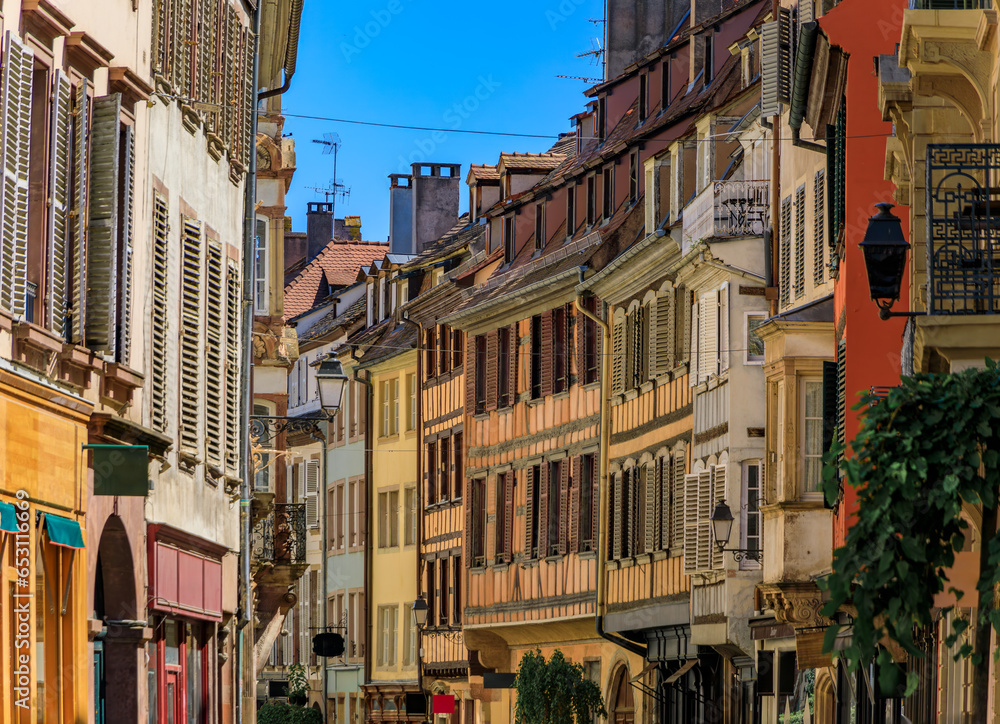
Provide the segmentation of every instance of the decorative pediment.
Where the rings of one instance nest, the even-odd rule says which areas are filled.
[[[824,596],[815,583],[809,582],[791,582],[789,583],[759,584],[758,588],[764,599],[766,608],[773,610],[778,623],[790,625],[797,629],[824,627],[830,625],[831,621],[819,613],[826,602]]]

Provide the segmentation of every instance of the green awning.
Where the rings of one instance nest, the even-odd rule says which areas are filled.
[[[46,514],[44,520],[49,539],[53,544],[75,549],[85,548],[80,524],[76,521],[56,515]]]
[[[14,506],[9,503],[0,502],[0,531],[11,533],[15,533],[19,532],[16,517],[16,511]]]
[[[84,447],[93,452],[92,467],[94,478],[94,494],[109,496],[132,496],[143,497],[149,493],[149,478],[148,474],[149,454],[149,446],[137,445],[88,445]]]

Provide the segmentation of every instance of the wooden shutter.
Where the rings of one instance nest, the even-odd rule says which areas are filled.
[[[724,555],[714,539],[710,518],[717,501],[726,497],[726,465],[713,465],[711,471],[711,487],[708,497],[708,505],[704,512],[709,530],[711,557],[711,568],[722,568]]]
[[[789,103],[791,87],[791,23],[790,10],[781,7],[779,17],[773,21],[762,25],[759,30],[761,38],[761,114],[765,118],[781,114],[781,103]]]
[[[475,563],[476,544],[475,543],[475,528],[474,524],[476,511],[475,506],[475,481],[470,479],[466,481],[465,485],[466,489],[465,498],[465,529],[467,537],[465,563],[467,568],[474,567]],[[433,612],[433,605],[431,604],[431,612]]]
[[[720,372],[730,368],[730,334],[729,301],[730,286],[728,282],[724,282],[718,291],[718,351]]]
[[[624,499],[624,470],[614,475],[613,494],[613,498],[611,501],[612,521],[611,538],[611,559],[620,559],[622,556],[622,535]]]
[[[423,371],[425,380],[436,376],[435,365],[436,365],[435,344],[436,337],[434,328],[431,327],[424,330],[424,369]]]
[[[90,181],[86,286],[86,324],[85,345],[93,350],[115,355],[118,288],[118,263],[120,131],[119,120],[121,105],[121,94],[114,94],[95,99],[94,103],[90,171]]]
[[[673,473],[670,457],[666,455],[656,459],[658,487],[659,517],[659,533],[658,548],[667,551],[670,547],[671,536],[673,532],[671,528],[671,493],[673,489],[672,481]]]
[[[240,329],[241,325],[240,282],[239,265],[235,260],[229,260],[226,281],[226,330],[225,339],[226,351],[225,374],[225,464],[228,471],[234,475],[238,473],[240,452],[239,437],[239,425],[241,413],[242,392],[239,382],[239,373],[242,366],[240,351]],[[342,414],[338,414],[339,424],[343,423]]]
[[[72,87],[68,78],[63,71],[57,69],[54,75],[51,103],[51,138],[50,142],[48,219],[50,243],[48,265],[48,328],[62,335],[65,327],[66,301],[67,290],[66,273],[69,221],[68,211],[70,174],[70,117],[72,98]]]
[[[635,367],[637,352],[637,326],[636,319],[637,313],[634,311],[625,314],[624,331],[625,335],[624,364],[624,370],[623,389],[628,390],[633,389],[636,385]]]
[[[518,334],[518,326],[515,322],[509,329],[508,381],[508,397],[507,404],[512,406],[517,403],[518,397],[518,373],[520,354],[520,340]]]
[[[699,305],[696,300],[691,307],[689,327],[689,355],[690,361],[689,378],[691,386],[697,385],[699,381],[699,363],[700,359],[699,348],[700,317],[699,312]]]
[[[503,550],[506,561],[510,561],[512,556],[513,526],[513,521],[515,509],[514,500],[514,471],[507,471],[502,478],[504,491],[502,501],[504,508]]]
[[[645,476],[644,517],[645,515],[644,546],[643,553],[649,553],[657,548],[659,511],[658,478],[657,472],[658,459],[646,464],[643,472]]]
[[[636,550],[639,506],[638,502],[639,484],[638,467],[626,468],[626,475],[623,482],[623,492],[624,524],[622,550],[623,556],[628,557],[635,556]]]
[[[795,299],[801,299],[805,293],[805,254],[806,250],[805,237],[805,186],[803,185],[796,190],[795,201]]]
[[[825,249],[826,245],[825,230],[825,172],[821,170],[815,173],[814,180],[814,230],[813,249],[814,263],[813,276],[815,285],[822,285],[825,280]]]
[[[697,570],[706,570],[711,568],[712,562],[711,546],[713,545],[710,518],[712,507],[712,487],[713,477],[711,469],[707,469],[698,473],[697,498]]]
[[[320,463],[316,460],[310,460],[306,462],[305,471],[305,495],[306,517],[308,528],[318,528],[320,524],[319,507],[319,497],[320,487],[319,483],[320,473]]]
[[[201,222],[184,216],[182,232],[181,275],[181,328],[178,333],[180,341],[180,445],[190,453],[200,452],[198,428],[198,411],[201,399],[200,373],[202,362],[200,339],[201,309],[202,230]]]
[[[675,341],[673,291],[668,291],[653,302],[650,309],[651,314],[650,325],[652,376],[667,374],[675,365]]]
[[[699,476],[696,472],[684,476],[684,548],[685,570],[690,572],[700,570],[698,557],[699,541],[699,508],[698,504],[699,492]]]
[[[524,559],[532,559],[534,555],[532,543],[533,531],[533,509],[535,504],[534,497],[534,467],[529,466],[525,471],[525,531],[524,554]]]
[[[541,315],[541,374],[541,397],[551,396],[553,389],[554,364],[553,325],[553,314],[551,309]]]
[[[242,82],[242,144],[241,161],[245,169],[248,165],[251,146],[255,144],[255,140],[252,136],[252,117],[254,97],[254,90],[252,86],[252,75],[254,40],[255,34],[248,30],[245,34],[244,47],[244,72],[241,76]]]
[[[472,415],[476,414],[476,380],[478,372],[476,365],[476,337],[470,333],[466,338],[464,371],[465,381],[465,408],[467,414]]]
[[[600,492],[601,480],[598,465],[598,454],[592,454],[587,457],[591,470],[591,522],[590,537],[592,548],[590,549],[596,551],[599,528],[601,524],[601,499]]]
[[[570,509],[570,489],[570,477],[569,473],[570,459],[565,459],[559,463],[560,482],[559,518],[557,522],[558,534],[557,550],[560,555],[566,554],[568,550],[569,529],[569,521],[572,517]]]
[[[674,452],[672,459],[671,498],[671,546],[680,547],[684,545],[685,525],[686,459],[686,451],[684,447],[677,447]]]
[[[624,391],[625,357],[625,322],[621,321],[614,324],[612,336],[612,394],[619,394]]]
[[[82,345],[85,339],[86,303],[86,288],[88,208],[89,156],[90,132],[90,105],[86,81],[81,80],[76,90],[73,159],[73,205],[71,213],[71,226],[73,235],[72,248],[72,286],[73,292],[71,342]]]
[[[487,334],[486,357],[486,410],[496,410],[498,402],[498,330],[492,330]]]
[[[839,242],[844,227],[846,212],[846,96],[842,96],[834,124],[827,127],[827,185],[828,243],[832,253]]]
[[[204,359],[205,381],[205,403],[204,407],[206,447],[206,458],[209,463],[218,466],[222,465],[223,430],[222,425],[225,413],[223,398],[223,386],[224,380],[223,357],[225,350],[223,333],[224,303],[226,292],[222,249],[220,243],[212,241],[207,244],[205,277],[206,293],[205,306],[205,352]]]
[[[833,361],[822,361],[823,403],[823,435],[822,448],[824,452],[828,451],[837,435],[837,431],[839,415],[838,374],[837,363]]]
[[[564,307],[564,333],[565,337],[564,342],[564,373],[565,379],[564,390],[568,390],[573,379],[573,367],[572,363],[574,344],[574,330],[573,319],[574,305],[567,303]],[[578,370],[578,379],[582,382],[582,375],[580,370]]]
[[[781,201],[781,220],[779,249],[780,261],[780,303],[785,306],[791,301],[791,280],[792,228],[791,197],[787,197]]]
[[[585,342],[587,334],[586,326],[590,320],[583,313],[578,310],[574,309],[574,315],[573,322],[576,326],[575,343],[572,348],[567,348],[573,350],[576,360],[577,378],[578,384],[585,384],[588,382],[587,377],[587,361],[585,347]],[[581,304],[585,304],[584,300],[581,300]]]
[[[580,525],[582,482],[583,484],[582,469],[583,457],[579,456],[572,459],[572,473],[570,483],[568,550],[577,553],[580,549]]]
[[[0,246],[0,306],[15,315],[24,315],[26,299],[28,188],[33,56],[32,50],[21,43],[14,33],[7,31],[2,76],[3,196],[0,206],[2,242]]]
[[[543,462],[539,467],[540,472],[538,507],[538,545],[537,557],[541,559],[547,557],[550,553],[549,498],[550,474],[550,466],[549,462]]]
[[[133,228],[135,153],[134,130],[132,126],[124,126],[121,130],[121,147],[119,200],[121,205],[119,210],[121,227],[118,247],[120,283],[117,316],[117,359],[127,365],[130,361],[131,337],[132,284]]]
[[[166,410],[168,355],[173,346],[168,341],[169,332],[167,315],[168,311],[169,261],[168,253],[169,211],[166,198],[158,192],[154,192],[153,200],[152,237],[151,322],[150,375],[150,417],[152,428],[163,432],[167,429]]]

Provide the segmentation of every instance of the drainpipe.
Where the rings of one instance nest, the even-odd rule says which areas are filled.
[[[243,289],[242,311],[243,357],[240,373],[240,388],[243,398],[241,408],[240,430],[241,464],[242,470],[240,510],[241,540],[240,568],[243,585],[243,594],[238,613],[237,658],[238,669],[235,707],[236,721],[242,724],[248,712],[244,711],[245,688],[255,681],[255,660],[247,661],[248,652],[252,656],[254,627],[246,628],[252,618],[251,562],[251,481],[252,469],[249,428],[252,405],[251,375],[253,364],[253,347],[252,342],[254,305],[252,265],[256,216],[256,151],[249,152],[245,191],[242,285]],[[259,42],[262,12],[261,3],[256,3],[253,16],[254,30],[252,72],[252,93],[257,94],[260,58]],[[250,114],[250,125],[248,143],[256,145],[259,100],[255,95]]]
[[[283,67],[284,71],[284,81],[282,86],[259,93],[258,99],[265,99],[282,94],[288,90],[297,65],[297,48],[301,22],[302,4],[303,0],[292,0],[285,60]]]
[[[609,514],[608,493],[608,480],[610,433],[610,412],[611,364],[601,364],[600,448],[599,453],[599,502],[600,520],[602,524],[598,526],[597,575],[596,632],[603,638],[644,658],[647,652],[646,648],[625,638],[606,632],[604,628],[604,617],[606,586],[605,552],[607,548],[607,526],[603,524]],[[602,350],[611,351],[611,330],[607,322],[587,310],[582,303],[582,292],[577,291],[575,307],[583,315],[598,325],[602,334]],[[584,282],[586,266],[580,266],[578,270],[580,283]],[[606,312],[607,305],[603,304]]]
[[[780,150],[778,132],[780,125],[780,110],[773,118],[771,127],[772,135],[771,191],[771,227],[772,231],[770,240],[771,274],[772,289],[780,277],[778,240],[775,231],[780,215],[779,195],[780,191]],[[780,15],[780,0],[772,0],[771,5],[772,20],[779,21]],[[776,293],[773,298],[769,300],[769,315],[774,317],[778,311],[778,297]]]
[[[363,589],[366,593],[365,610],[365,640],[367,649],[363,658],[364,666],[364,683],[367,684],[371,679],[371,672],[372,618],[369,613],[370,596],[366,595],[370,590],[372,559],[372,538],[371,534],[372,506],[369,494],[372,477],[372,451],[370,446],[372,438],[369,432],[373,423],[373,388],[369,374],[364,380],[360,376],[360,369],[356,364],[353,371],[353,379],[366,387],[364,444],[365,496],[366,500],[365,509],[364,549],[365,553],[363,584]],[[356,362],[360,360],[356,344],[351,346],[351,357]]]
[[[312,431],[310,437],[321,444],[321,465],[322,471],[320,476],[322,496],[319,507],[323,512],[320,522],[321,530],[321,599],[322,603],[321,614],[323,633],[326,633],[329,625],[327,608],[328,592],[327,584],[328,566],[328,535],[327,486],[328,444],[330,428],[330,422],[329,417],[324,423],[322,432]],[[321,666],[323,711],[325,720],[328,709],[328,688],[326,660],[323,656]]]
[[[408,312],[404,310],[399,313],[403,322],[415,328],[417,332],[417,351],[416,382],[417,386],[416,405],[417,445],[416,468],[416,494],[418,513],[415,545],[416,553],[416,586],[418,598],[422,593],[422,573],[421,542],[423,538],[422,502],[423,498],[422,474],[423,470],[423,427],[422,404],[423,355],[421,345],[424,338],[424,328],[422,324],[409,318]],[[417,627],[416,656],[418,687],[423,692],[422,679],[422,632],[421,627]]]

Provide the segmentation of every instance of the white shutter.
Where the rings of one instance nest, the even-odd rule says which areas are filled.
[[[169,208],[166,198],[158,192],[154,192],[153,209],[151,304],[150,395],[150,417],[152,428],[164,432],[167,427],[167,369],[171,369],[168,358],[174,345],[169,342],[168,302],[169,276],[168,240],[169,232]]]
[[[239,374],[242,364],[240,353],[240,329],[241,325],[240,282],[239,264],[231,259],[228,264],[226,302],[227,311],[226,316],[225,410],[225,462],[227,470],[233,475],[238,474],[240,450],[239,439],[239,425],[241,410],[241,389],[239,383]]]
[[[714,544],[712,537],[712,531],[710,519],[712,508],[712,471],[707,469],[700,471],[697,475],[698,479],[697,488],[697,570],[706,570],[711,568],[713,556],[711,548]]]
[[[127,365],[130,360],[131,336],[133,225],[135,156],[135,135],[133,126],[124,126],[121,131],[121,168],[120,205],[121,224],[120,255],[119,262],[121,266],[120,274],[121,282],[117,321],[117,359]]]
[[[779,87],[781,70],[780,45],[780,30],[778,21],[772,21],[761,25],[758,30],[761,40],[760,56],[761,60],[761,116],[768,118],[780,114]]]
[[[710,291],[701,295],[699,305],[699,353],[698,374],[699,382],[705,381],[718,372],[718,296],[717,291]]]
[[[727,281],[721,287],[718,293],[719,324],[718,343],[720,367],[720,371],[728,370],[730,366],[730,335],[729,302],[730,285]]]
[[[204,359],[205,381],[205,403],[204,407],[205,423],[206,458],[209,463],[221,468],[223,451],[223,432],[222,425],[225,409],[223,402],[223,385],[224,381],[223,356],[225,351],[223,331],[224,297],[226,293],[222,245],[214,241],[207,244],[206,267],[205,274],[206,294],[204,310],[205,314],[205,350]]]
[[[697,473],[684,475],[684,555],[686,572],[699,570],[698,551],[698,503],[699,497],[698,493],[699,477]]]
[[[184,216],[182,230],[183,238],[181,260],[181,291],[180,368],[181,378],[180,445],[191,453],[200,453],[202,449],[198,430],[199,408],[201,401],[201,377],[202,359],[200,339],[201,324],[202,240],[203,229],[199,221]]]
[[[100,97],[94,101],[90,175],[89,215],[87,252],[86,315],[85,346],[114,356],[116,338],[118,259],[118,233],[120,137],[119,120],[121,105],[121,94]]]
[[[318,528],[320,523],[319,518],[319,478],[320,468],[319,461],[311,460],[306,463],[305,470],[305,495],[306,515],[307,525],[311,528]]]
[[[88,163],[90,107],[86,81],[81,80],[76,90],[74,142],[73,155],[73,205],[71,213],[71,222],[73,237],[72,283],[73,293],[72,307],[73,305],[71,339],[75,344],[83,344],[85,339],[86,276],[87,260],[88,194],[89,167]]]
[[[709,503],[707,515],[709,519],[717,501],[726,497],[726,465],[714,465],[711,470],[711,487],[708,499]],[[711,568],[719,568],[723,567],[724,561],[724,555],[715,541],[713,536],[711,542]],[[709,523],[710,536],[712,535],[710,521]]]
[[[68,213],[70,158],[70,107],[72,100],[72,87],[66,75],[57,68],[53,81],[51,112],[51,127],[49,175],[48,223],[50,240],[48,266],[48,328],[61,334],[64,330],[66,306],[66,268],[69,218]]]
[[[800,26],[809,22],[812,22],[815,18],[815,11],[813,3],[813,0],[799,0],[798,7],[798,21]]]
[[[33,54],[30,48],[22,44],[12,32],[7,32],[2,77],[3,191],[0,206],[0,291],[0,306],[17,315],[24,314],[26,297],[27,251],[28,183]]]
[[[700,330],[699,317],[699,306],[698,302],[694,302],[691,308],[689,327],[690,334],[689,355],[690,362],[689,377],[690,383],[693,387],[700,381],[699,376],[699,334]]]
[[[671,546],[684,546],[685,524],[686,448],[682,442],[674,451],[672,458],[673,471],[671,482]]]

